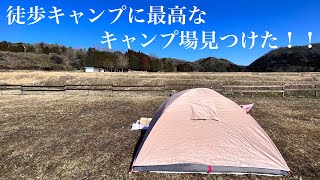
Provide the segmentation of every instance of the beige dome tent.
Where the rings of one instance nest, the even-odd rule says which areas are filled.
[[[282,156],[275,145],[266,133],[251,115],[234,102],[211,89],[201,88],[182,91],[176,94],[167,99],[160,107],[156,113],[149,127],[144,136],[135,156],[132,167],[132,172],[146,171],[157,172],[195,173],[242,174],[286,175],[290,175],[290,170]]]

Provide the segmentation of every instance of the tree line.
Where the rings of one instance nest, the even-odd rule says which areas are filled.
[[[169,60],[157,58],[155,55],[147,55],[141,52],[130,50],[123,53],[119,51],[112,51],[104,49],[89,48],[87,49],[76,49],[69,47],[63,46],[56,44],[46,44],[41,42],[36,44],[18,43],[11,43],[3,40],[0,44],[0,51],[33,53],[50,55],[56,57],[53,59],[64,59],[75,69],[81,69],[87,66],[99,68],[103,68],[109,71],[124,71],[131,70],[156,72],[159,71],[172,72],[178,70]]]

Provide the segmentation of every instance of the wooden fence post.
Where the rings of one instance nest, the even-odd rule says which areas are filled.
[[[233,89],[234,88],[231,88],[231,92],[232,96],[234,96]]]
[[[315,83],[314,87],[315,91],[315,97],[317,97],[317,85]]]
[[[253,98],[253,83],[251,83],[251,98]]]
[[[114,83],[112,83],[111,90],[111,96],[115,95],[114,94]]]
[[[283,90],[282,95],[283,99],[285,96],[285,83],[283,83],[282,86],[282,92]]]

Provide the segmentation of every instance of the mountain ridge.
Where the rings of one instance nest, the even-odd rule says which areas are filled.
[[[54,70],[70,70],[81,69],[86,66],[93,66],[99,68],[104,68],[110,71],[126,70],[130,69],[134,70],[155,72],[159,71],[170,72],[176,71],[181,72],[241,72],[245,71],[262,72],[293,72],[320,71],[320,43],[313,44],[312,50],[305,46],[294,46],[290,49],[285,47],[279,48],[271,51],[265,54],[247,66],[238,65],[224,58],[208,57],[199,59],[192,62],[174,58],[158,58],[153,55],[147,55],[141,52],[130,50],[124,53],[117,51],[98,50],[94,48],[82,49],[76,49],[55,44],[35,43],[37,44],[19,43],[10,43],[3,40],[0,44],[0,69],[11,69]]]

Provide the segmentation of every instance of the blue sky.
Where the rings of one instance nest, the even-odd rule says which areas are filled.
[[[271,50],[268,45],[264,48],[260,47],[263,41],[261,37],[267,30],[278,39],[270,44],[280,47],[288,46],[288,31],[293,32],[291,45],[308,45],[308,32],[313,32],[312,43],[320,42],[320,1],[316,0],[303,1],[275,0],[264,1],[248,0],[225,0],[221,1],[197,0],[92,0],[57,0],[53,1],[43,0],[8,0],[0,2],[0,41],[35,43],[38,42],[55,43],[76,48],[96,47],[105,48],[109,46],[100,43],[105,30],[112,33],[117,40],[112,42],[113,50],[127,51],[127,44],[121,41],[127,36],[137,38],[131,45],[131,49],[149,54],[154,54],[160,57],[169,57],[193,61],[201,58],[210,57],[224,58],[241,65],[248,65],[256,59]],[[36,6],[43,7],[46,12],[45,18],[33,25],[20,25],[16,23],[8,26],[7,11],[10,6],[16,7],[21,5],[28,13],[30,8]],[[141,9],[145,11],[137,14],[137,18],[148,20],[148,14],[150,6],[164,6],[166,24],[155,25],[146,23],[129,22],[129,8],[135,9]],[[198,45],[197,50],[187,49],[179,45],[181,39],[178,34],[166,49],[162,49],[170,39],[161,37],[161,34],[169,34],[175,31],[197,31]],[[185,6],[186,24],[182,25],[178,23],[168,25],[168,15],[175,4],[180,7]],[[199,50],[202,46],[202,31],[215,31],[219,49],[214,50],[208,49]],[[188,20],[194,5],[206,13],[203,19],[205,23],[197,25]],[[253,48],[249,50],[251,43],[247,38],[247,47],[243,48],[241,44],[241,35],[243,31],[248,36],[252,30],[259,36]],[[52,5],[62,10],[65,16],[60,17],[60,23],[58,26],[54,20],[47,17],[53,15],[48,12],[53,10]],[[110,24],[118,14],[109,12],[109,9],[118,9],[124,5],[128,6],[116,22]],[[221,42],[219,38],[228,35],[235,35],[240,39],[234,47],[228,48],[233,42],[231,38]],[[75,24],[75,19],[70,17],[73,9],[84,14],[79,20],[79,25]],[[93,18],[105,9],[104,14],[94,23],[89,22],[89,18]],[[156,36],[152,43],[146,47],[142,47],[140,43],[144,43]],[[26,14],[26,18],[21,20],[31,23],[25,20],[30,16]],[[89,9],[96,10],[94,15]],[[147,40],[141,35],[147,35]],[[194,17],[198,17],[198,12]]]

